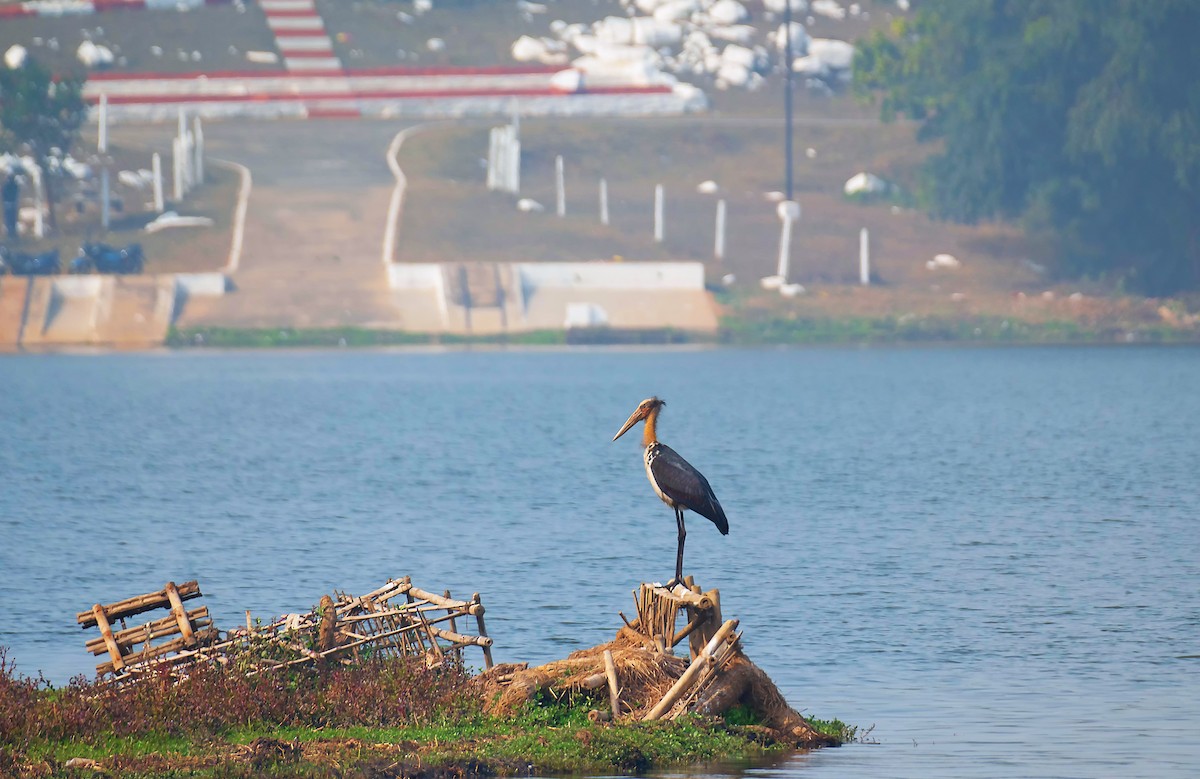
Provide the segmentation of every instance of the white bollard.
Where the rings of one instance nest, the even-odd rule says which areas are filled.
[[[101,223],[102,227],[106,232],[110,226],[111,193],[110,180],[110,173],[106,164],[100,171],[101,177]]]
[[[102,154],[107,153],[108,129],[108,106],[107,95],[102,93],[100,97],[98,109],[98,152]]]
[[[716,260],[720,261],[724,259],[725,251],[726,201],[723,199],[719,199],[716,208],[715,231],[714,256]]]
[[[656,243],[662,243],[664,238],[663,219],[663,200],[664,198],[663,185],[657,184],[655,190],[654,215],[654,239]]]
[[[152,156],[153,189],[154,207],[156,213],[161,214],[165,210],[163,192],[163,178],[161,161],[161,157],[159,153],[155,152]]]
[[[600,221],[602,225],[607,226],[610,224],[608,203],[608,189],[606,179],[602,178],[599,183],[600,215]]]
[[[44,203],[43,181],[40,167],[34,165],[30,172],[33,179],[34,189],[35,210],[34,223],[34,234],[36,238],[41,239],[45,237],[45,226],[43,217]]]
[[[194,152],[194,184],[199,185],[204,184],[204,142],[202,124],[200,116],[196,116],[193,121]]]
[[[870,282],[869,234],[868,230],[865,227],[860,230],[860,283],[864,286],[869,286]]]
[[[556,180],[556,213],[560,218],[565,216],[565,193],[564,166],[563,157],[558,155],[555,162]]]
[[[173,141],[173,152],[172,156],[173,168],[173,198],[176,203],[182,201],[184,194],[184,145],[182,137],[176,137]]]
[[[521,143],[519,137],[519,125],[510,125],[510,132],[506,147],[507,148],[506,163],[508,191],[515,195],[519,194],[520,190]]]
[[[790,245],[793,225],[800,218],[801,210],[800,205],[795,201],[783,201],[778,204],[777,213],[783,222],[780,243],[780,251],[778,263],[777,274],[786,284],[790,268]]]
[[[501,127],[492,127],[489,132],[486,181],[486,186],[489,191],[500,189],[500,174],[499,176],[501,154],[500,133]]]

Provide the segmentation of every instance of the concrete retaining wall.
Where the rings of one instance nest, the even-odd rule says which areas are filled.
[[[87,345],[123,348],[143,348],[162,344],[179,310],[189,297],[224,295],[227,285],[225,276],[219,273],[121,276],[100,275],[0,278],[0,349],[48,349]]]
[[[482,335],[590,327],[638,330],[678,329],[706,333],[715,333],[718,324],[713,303],[704,288],[704,265],[693,262],[665,263],[600,263],[398,264],[389,265],[389,282],[405,331]]]

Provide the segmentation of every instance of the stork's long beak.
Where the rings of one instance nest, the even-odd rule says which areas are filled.
[[[639,421],[645,418],[640,407],[638,408],[627,420],[612,440],[614,441],[621,437],[624,434]]]

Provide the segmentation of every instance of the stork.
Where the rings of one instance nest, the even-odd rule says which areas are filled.
[[[711,520],[723,536],[729,534],[728,522],[722,507],[705,477],[674,450],[657,440],[656,423],[665,401],[654,396],[642,401],[613,438],[614,442],[640,421],[644,421],[643,444],[645,448],[644,459],[648,479],[659,498],[674,509],[678,527],[678,543],[675,578],[665,586],[669,589],[683,581],[683,556],[686,533],[683,512],[689,509]]]

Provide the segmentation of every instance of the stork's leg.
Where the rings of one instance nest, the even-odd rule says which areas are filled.
[[[667,589],[671,589],[674,585],[683,583],[683,557],[686,532],[682,508],[677,506],[675,509],[678,531],[678,542],[675,578],[667,585]]]

